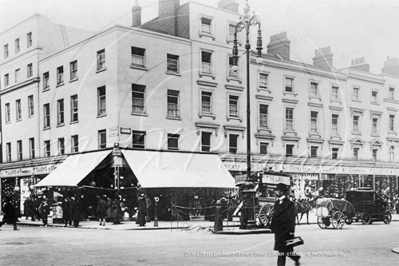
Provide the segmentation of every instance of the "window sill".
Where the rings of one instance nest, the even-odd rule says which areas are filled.
[[[64,85],[64,82],[62,82],[58,84],[57,83],[56,88]]]
[[[352,99],[353,102],[357,102],[361,103],[361,100],[357,99]]]
[[[97,117],[98,118],[106,117],[108,115],[105,113],[103,114],[98,114]]]
[[[388,131],[388,134],[391,135],[397,135],[397,132],[395,131]]]
[[[289,95],[297,96],[299,94],[292,92],[287,92],[285,91],[283,92],[284,96]]]
[[[170,71],[166,71],[166,74],[171,75],[177,76],[181,76],[182,75],[178,72]]]
[[[44,88],[43,87],[43,92],[51,90],[50,89],[50,87],[48,86]]]
[[[360,132],[352,132],[352,135],[362,135],[362,133]]]
[[[79,122],[78,120],[76,121],[71,121],[70,124],[75,124]]]
[[[213,118],[214,121],[216,117],[216,115],[215,114],[209,113],[199,113],[199,118],[205,117],[209,117]]]
[[[331,103],[336,102],[340,104],[342,104],[342,102],[340,100],[336,99],[331,99],[330,101]]]
[[[181,121],[181,118],[180,117],[170,116],[166,116],[166,119],[172,120],[176,120]]]
[[[28,115],[28,119],[34,118],[34,115],[30,115],[29,117]]]
[[[317,99],[317,100],[321,101],[321,97],[319,96],[314,95],[310,95],[309,98],[309,100],[313,99]]]
[[[310,134],[309,132],[309,137],[312,138],[321,138],[321,134],[317,132],[311,132]]]
[[[233,120],[237,120],[241,122],[242,122],[242,118],[238,116],[229,116],[225,118],[228,120],[226,121]]]
[[[63,123],[61,124],[57,124],[56,128],[57,126],[57,128],[65,126],[65,124]]]
[[[50,125],[49,127],[44,127],[43,129],[44,131],[49,130],[51,129]]]
[[[100,73],[101,72],[106,71],[106,67],[102,68],[103,69],[98,69],[97,68],[96,73]]]
[[[130,66],[131,69],[136,69],[141,70],[148,71],[148,70],[145,66],[132,64]]]
[[[380,137],[380,134],[372,133],[371,136],[374,137]]]
[[[265,91],[269,93],[270,94],[271,94],[271,90],[266,87],[258,87],[258,89],[256,90],[261,91]]]
[[[372,105],[381,105],[377,102],[371,102]]]
[[[227,79],[228,82],[232,81],[236,81],[237,82],[240,84],[242,83],[242,80],[238,77],[232,76],[228,76]]]
[[[78,80],[77,76],[76,78],[70,80],[69,83],[70,83],[74,82]]]
[[[205,76],[212,77],[212,79],[215,79],[215,75],[211,74],[213,73],[201,72],[200,70],[199,75],[200,77]]]
[[[131,115],[138,116],[143,116],[148,117],[148,114],[144,112],[131,112]]]
[[[212,38],[212,40],[215,40],[215,36],[213,34],[205,32],[200,32],[199,35],[200,38],[204,37],[203,36]]]

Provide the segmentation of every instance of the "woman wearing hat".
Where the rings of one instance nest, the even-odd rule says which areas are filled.
[[[286,245],[286,241],[294,237],[295,229],[295,210],[294,203],[287,198],[288,187],[282,183],[278,183],[275,192],[277,200],[274,205],[274,211],[271,223],[271,229],[275,236],[275,241],[274,250],[276,250],[280,253],[278,255],[277,266],[284,266],[286,262],[286,258],[287,256],[294,260],[296,265],[300,265],[299,262],[300,256],[294,254],[292,246],[288,247]]]

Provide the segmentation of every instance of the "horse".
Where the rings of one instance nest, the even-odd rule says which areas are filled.
[[[304,214],[306,214],[307,220],[307,224],[309,224],[309,212],[311,209],[312,208],[308,201],[307,201],[301,200],[303,201],[295,201],[294,203],[296,218],[298,226]],[[299,219],[299,214],[301,214],[301,216]]]

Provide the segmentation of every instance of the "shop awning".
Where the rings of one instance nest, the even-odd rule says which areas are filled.
[[[184,187],[201,188],[235,188],[235,181],[217,154],[181,153],[177,152],[151,151],[123,150],[122,152],[126,160],[143,188],[180,188]]]
[[[110,152],[112,151],[108,150],[106,151],[78,154],[69,156],[66,160],[53,171],[37,184],[36,183],[35,187],[53,186],[77,186],[79,182],[83,180],[90,172],[100,164]]]

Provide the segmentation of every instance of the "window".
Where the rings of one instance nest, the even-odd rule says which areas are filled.
[[[18,37],[15,41],[15,53],[18,53],[20,50],[20,41]]]
[[[234,78],[238,78],[238,70],[233,70],[234,63],[234,59],[233,56],[229,56],[229,71],[228,76]],[[238,63],[238,57],[237,59],[237,65]]]
[[[391,115],[390,113],[389,118],[389,131],[394,132],[395,130],[395,115]]]
[[[331,95],[331,99],[334,100],[339,101],[339,87],[333,86],[332,85]]]
[[[63,75],[64,73],[63,66],[61,66],[57,68],[57,85],[63,85],[64,81],[64,75]]]
[[[77,95],[73,95],[72,97],[71,95],[71,122],[78,122],[78,97]]]
[[[286,117],[285,126],[285,130],[288,131],[292,131],[294,130],[293,125],[293,113],[294,109],[289,107],[287,107],[286,110],[285,119]]]
[[[389,98],[391,99],[395,99],[395,88],[393,87],[389,87]]]
[[[177,134],[168,134],[168,140],[167,144],[168,146],[168,150],[178,150],[179,145],[178,147],[179,137],[181,135]]]
[[[33,117],[34,113],[34,102],[33,95],[29,95],[31,96],[28,96],[28,117]]]
[[[49,72],[45,72],[44,74],[43,72],[43,90],[45,90],[49,88]]]
[[[202,63],[201,68],[201,72],[203,73],[210,74],[212,73],[211,66],[212,68],[211,61],[212,53],[210,52],[202,51],[201,54],[201,61]]]
[[[337,114],[332,114],[332,134],[335,135],[339,135],[338,132],[338,121],[339,115]]]
[[[372,133],[373,135],[377,135],[378,133],[378,118],[374,117],[372,119]]]
[[[146,132],[142,131],[133,131],[133,135],[132,140],[133,140],[132,147],[135,148],[144,149],[145,147],[145,140]]]
[[[394,153],[395,151],[393,146],[392,145],[389,149],[389,154],[390,162],[394,162],[395,158],[395,154]]]
[[[227,40],[232,40],[230,41],[234,40],[235,30],[236,25],[232,24],[229,24],[229,39]]]
[[[101,149],[105,149],[107,145],[106,138],[106,130],[99,130],[98,133],[98,148]]]
[[[259,73],[259,87],[264,88],[268,88],[268,74],[263,73]]]
[[[105,70],[105,51],[104,49],[97,52],[97,71],[101,70]]]
[[[74,80],[78,78],[77,73],[77,62],[76,60],[70,63],[70,80]]]
[[[259,107],[259,126],[262,127],[268,127],[268,119],[267,121],[268,115],[268,105],[262,104],[260,104]]]
[[[201,151],[205,152],[209,152],[211,148],[211,134],[213,133],[207,132],[202,131],[201,134]]]
[[[57,125],[63,125],[64,123],[64,101],[65,100],[61,99],[57,101]]]
[[[19,121],[22,119],[21,104],[21,100],[19,99],[17,100],[16,101],[16,120]]]
[[[317,155],[318,147],[316,146],[311,146],[311,157],[313,158],[317,157]]]
[[[285,77],[285,92],[289,93],[293,93],[293,83],[294,79],[290,77]]]
[[[294,145],[292,144],[286,144],[286,157],[290,157],[293,156]]]
[[[317,133],[318,131],[318,120],[317,115],[318,117],[318,112],[314,111],[311,111],[311,133]]]
[[[171,54],[167,54],[167,70],[168,72],[179,73],[179,56]]]
[[[360,101],[359,94],[359,90],[361,90],[357,87],[354,87],[352,91],[352,100],[359,101]]]
[[[22,140],[18,140],[17,143],[17,160],[21,160],[23,159],[22,148]]]
[[[146,87],[144,85],[132,84],[132,112],[135,113],[144,113],[145,109],[145,89]]]
[[[11,143],[6,143],[6,158],[7,162],[11,162]]]
[[[74,153],[79,152],[79,144],[78,135],[73,135],[71,138],[71,152]]]
[[[58,138],[58,155],[64,155],[65,153],[65,139],[63,138]]]
[[[372,91],[371,96],[371,102],[373,103],[377,103],[378,102],[377,99],[378,92],[376,91]]]
[[[179,91],[172,90],[168,90],[167,93],[167,116],[172,117],[179,117]]]
[[[7,103],[5,105],[5,121],[6,123],[10,123],[10,105],[11,104]]]
[[[377,155],[378,149],[373,149],[372,152],[373,161],[377,161]]]
[[[33,65],[32,64],[28,64],[27,67],[27,78],[34,76],[33,75]]]
[[[358,155],[359,151],[359,148],[354,148],[353,151],[353,155],[355,160],[358,160],[359,159]]]
[[[202,17],[201,20],[201,28],[203,33],[211,34],[211,24],[212,20],[211,19]]]
[[[212,107],[211,103],[212,97],[212,92],[202,91],[201,94],[201,112],[207,114],[211,114],[212,112]]]
[[[44,157],[50,157],[50,142],[51,141],[48,140],[44,141]]]
[[[318,89],[318,83],[314,82],[311,82],[311,89],[310,87],[311,91],[311,96],[317,97],[319,96]]]
[[[29,138],[29,157],[30,159],[34,159],[35,157],[35,145],[34,138]]]
[[[102,116],[106,115],[106,87],[104,86],[97,88],[98,96],[98,116]]]
[[[32,32],[31,32],[27,34],[27,47],[30,48],[28,47],[32,46]]]
[[[237,153],[237,149],[238,135],[234,134],[229,134],[229,152],[235,154]]]
[[[144,67],[145,65],[145,49],[140,48],[136,47],[132,47],[131,49],[132,57],[132,65],[135,66]]]
[[[235,95],[229,95],[229,116],[237,117],[238,115],[238,101],[239,97]]]
[[[4,59],[6,59],[9,55],[9,53],[8,44],[7,44],[5,45],[4,46]]]
[[[16,69],[15,72],[15,83],[16,83],[20,80],[19,75],[20,77],[20,69]]]
[[[48,103],[49,104],[45,104],[43,105],[44,115],[44,128],[49,128],[50,126],[50,104]]]
[[[5,87],[9,85],[9,74],[5,74],[4,77],[4,85]]]
[[[360,123],[359,124],[360,120],[359,122],[360,118],[360,117],[356,115],[354,115],[353,118],[353,132],[356,133],[360,133],[360,127],[359,129]]]
[[[338,154],[339,148],[332,148],[332,154],[331,158],[334,159],[338,159]]]
[[[268,143],[262,142],[260,144],[260,154],[264,154],[263,155],[267,154]]]

